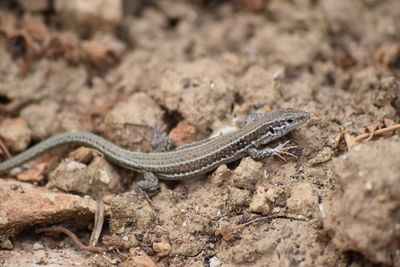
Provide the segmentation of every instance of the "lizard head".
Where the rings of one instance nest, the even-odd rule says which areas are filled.
[[[271,112],[263,114],[260,114],[259,118],[252,123],[254,123],[252,127],[258,132],[257,137],[259,143],[263,144],[281,137],[285,135],[294,129],[298,127],[309,119],[310,115],[308,112],[301,111],[292,109],[285,109]]]
[[[270,115],[274,117],[275,117],[276,124],[277,126],[288,130],[286,131],[288,132],[299,126],[304,123],[310,118],[310,114],[308,112],[291,109],[285,109],[287,110],[282,110],[274,112],[272,113],[275,113]]]

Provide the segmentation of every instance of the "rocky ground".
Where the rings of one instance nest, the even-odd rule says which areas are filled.
[[[96,133],[127,149],[150,152],[154,129],[162,125],[177,146],[208,137],[226,127],[240,125],[247,114],[287,108],[294,108],[311,112],[311,120],[284,139],[299,147],[293,151],[299,158],[269,158],[259,162],[247,158],[228,166],[223,165],[205,177],[179,182],[162,182],[160,191],[151,197],[151,204],[135,192],[134,185],[141,176],[109,163],[99,152],[84,148],[64,147],[42,156],[2,176],[0,184],[0,263],[5,266],[18,266],[30,263],[49,266],[400,266],[400,135],[398,130],[400,119],[400,2],[395,0],[376,1],[314,0],[275,1],[259,0],[211,1],[130,1],[104,0],[82,1],[9,1],[0,3],[0,138],[6,148],[14,155],[59,132],[78,130]],[[37,232],[44,227],[62,226],[74,233],[82,243],[88,244],[92,230],[100,228],[93,223],[95,214],[100,215],[99,200],[104,202],[104,223],[96,253],[78,244],[64,234]],[[5,160],[7,156],[3,149],[1,156]]]

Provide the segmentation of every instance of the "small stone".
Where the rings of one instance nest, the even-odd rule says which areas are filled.
[[[111,179],[108,174],[105,170],[99,170],[99,181],[105,184],[109,184]]]
[[[36,241],[33,245],[34,250],[40,250],[44,248],[44,247],[41,243],[37,242]]]
[[[271,191],[272,190],[268,190],[268,187],[264,185],[260,185],[262,186],[258,186],[249,207],[251,212],[260,213],[264,215],[268,215],[271,211],[271,207],[272,203],[271,199],[273,199],[273,197],[271,197],[272,193],[267,191]]]
[[[96,0],[88,1],[72,0],[68,1],[58,0],[54,0],[54,8],[63,20],[64,25],[80,30],[90,28],[97,29],[95,30],[113,31],[117,25],[119,25],[122,21],[122,0]]]
[[[281,231],[281,236],[284,238],[286,238],[290,236],[292,232],[292,230],[288,225],[284,225]]]
[[[195,126],[186,121],[182,121],[178,123],[178,125],[174,128],[173,128],[169,134],[169,136],[173,139],[174,143],[177,147],[187,144],[191,143],[195,140],[193,138],[197,135],[199,131],[198,130]]]
[[[322,218],[324,219],[326,218],[326,214],[324,204],[322,203],[321,202],[318,206],[319,211]]]
[[[400,45],[397,43],[386,43],[379,47],[378,50],[373,54],[374,59],[380,63],[387,68],[394,67],[398,61],[400,57]]]
[[[328,147],[323,147],[315,157],[309,160],[309,165],[312,166],[329,161],[335,155],[335,151],[332,148]]]
[[[48,166],[46,162],[35,165],[33,168],[32,168],[22,172],[17,175],[17,179],[21,181],[40,182],[44,180],[45,174],[47,167]]]
[[[262,170],[261,172],[262,163],[254,160],[249,157],[243,158],[240,164],[233,172],[232,182],[234,186],[238,188],[243,188],[252,191],[254,190],[254,186],[258,180],[260,180],[262,176]]]
[[[157,255],[162,257],[165,256],[169,255],[169,254],[171,251],[171,245],[165,242],[155,242],[157,243],[153,243],[153,248],[157,253]]]
[[[0,125],[0,137],[11,151],[21,151],[26,149],[31,139],[31,131],[28,126],[26,120],[20,118],[16,119],[4,119]]]
[[[265,195],[268,200],[273,203],[274,201],[275,203],[275,197],[276,193],[274,189],[275,188],[269,188],[266,193]]]
[[[171,251],[171,245],[169,243],[163,242],[157,242],[153,243],[153,248],[157,253],[158,256],[168,256]]]
[[[134,248],[131,248],[129,251],[132,256],[130,257],[124,262],[124,266],[133,266],[152,267],[157,267],[157,266],[154,262],[146,253],[147,252],[141,251],[137,252],[136,250],[138,249]]]
[[[8,250],[12,250],[14,247],[12,242],[7,238],[7,239],[0,242],[0,248]]]
[[[276,214],[281,212],[282,210],[282,208],[280,207],[275,207],[271,210],[273,211],[271,212]]]
[[[87,165],[68,158],[62,161],[49,175],[50,185],[68,192],[78,192],[82,194],[87,194],[94,198],[108,194],[111,192],[117,193],[122,191],[122,178],[113,167],[103,157],[95,156],[93,160]]]
[[[75,171],[80,169],[84,169],[88,166],[84,164],[76,161],[71,161],[66,164],[66,170],[69,171]]]
[[[69,153],[69,157],[70,157],[81,163],[88,164],[93,160],[94,156],[93,149],[85,147],[80,147]]]
[[[231,133],[239,129],[237,128],[239,127],[231,126],[226,126],[214,132],[210,137],[211,138],[217,137]]]
[[[227,180],[232,176],[233,172],[224,164],[222,164],[214,171],[210,178],[210,181],[211,185],[216,186],[221,186],[225,183],[223,182]]]
[[[218,257],[214,256],[215,257],[210,258],[209,262],[209,266],[212,267],[219,267],[223,264],[222,263]]]
[[[365,184],[365,190],[368,191],[372,191],[373,187],[372,183],[369,181],[368,180]]]

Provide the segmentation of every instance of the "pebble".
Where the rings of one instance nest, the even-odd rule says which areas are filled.
[[[222,263],[219,259],[219,258],[215,256],[211,258],[210,258],[209,262],[209,266],[212,267],[219,267],[223,264]]]
[[[156,252],[158,256],[166,256],[170,254],[171,250],[171,245],[169,243],[163,242],[156,242],[154,243],[153,244],[153,248]]]

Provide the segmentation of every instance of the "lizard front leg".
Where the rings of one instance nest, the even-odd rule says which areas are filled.
[[[274,148],[268,148],[258,149],[254,147],[248,148],[247,152],[253,159],[257,160],[261,160],[267,157],[272,156],[276,156],[280,158],[285,161],[287,160],[282,156],[284,155],[293,156],[291,157],[297,158],[297,156],[289,152],[287,152],[291,149],[297,148],[297,146],[286,146],[288,145],[290,141],[286,141],[285,143],[281,144]]]
[[[137,182],[137,186],[141,192],[150,193],[152,193],[159,189],[159,182],[158,178],[154,173],[150,172],[144,172],[144,179],[140,181]]]

